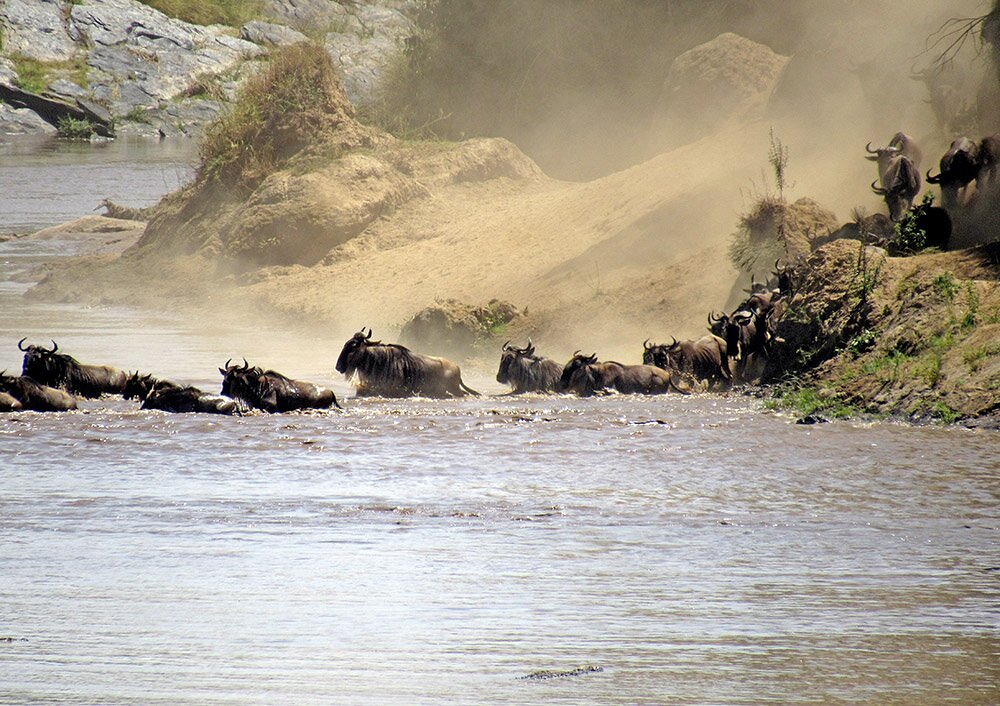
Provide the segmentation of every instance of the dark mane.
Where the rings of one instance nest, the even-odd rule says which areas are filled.
[[[367,344],[364,349],[364,355],[360,356],[355,370],[360,376],[363,383],[378,386],[386,385],[399,386],[401,381],[405,381],[406,387],[417,389],[423,384],[427,376],[427,360],[399,344]]]

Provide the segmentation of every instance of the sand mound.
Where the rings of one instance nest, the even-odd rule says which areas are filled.
[[[484,306],[474,306],[451,299],[436,302],[418,312],[404,324],[400,333],[400,342],[415,349],[429,353],[462,358],[474,355],[483,344],[488,344],[494,336],[505,331],[510,324],[524,316],[512,303],[494,299]]]

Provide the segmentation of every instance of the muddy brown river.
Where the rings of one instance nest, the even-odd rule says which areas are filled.
[[[217,391],[219,365],[238,355],[335,388],[346,411],[229,418],[145,412],[122,400],[87,401],[77,413],[0,415],[0,639],[0,702],[96,704],[581,704],[999,703],[1000,699],[1000,433],[853,421],[803,427],[745,397],[502,397],[492,369],[470,370],[466,380],[489,396],[455,401],[356,401],[333,367],[342,340],[280,331],[222,330],[166,314],[27,301],[18,272],[74,252],[72,243],[20,239],[0,244],[0,367],[19,369],[18,338],[57,342],[82,360],[137,367]],[[155,167],[55,149],[56,159],[0,151],[0,180],[21,190],[0,189],[0,210],[18,227],[50,224],[18,204],[45,201],[62,214],[58,178],[97,161],[100,184],[166,183],[185,168],[180,160]],[[77,185],[80,216],[109,193]],[[159,193],[153,188],[125,202],[136,206]]]

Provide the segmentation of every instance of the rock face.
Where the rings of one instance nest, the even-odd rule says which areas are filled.
[[[309,41],[305,35],[291,28],[276,24],[257,21],[246,23],[242,28],[240,35],[241,39],[265,46],[279,46]]]
[[[0,7],[0,25],[3,29],[5,51],[41,61],[67,61],[80,52],[79,37],[72,25],[66,21],[67,3],[60,0],[6,0]]]
[[[768,98],[788,59],[766,46],[732,33],[725,33],[710,41],[684,52],[673,61],[666,77],[654,119],[654,135],[666,144],[680,144],[692,138],[712,132],[733,118],[746,119],[764,111]]]

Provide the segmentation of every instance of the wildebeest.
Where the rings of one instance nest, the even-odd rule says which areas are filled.
[[[22,405],[23,409],[37,411],[65,411],[77,409],[77,400],[73,395],[63,390],[44,385],[28,376],[24,375],[18,377],[6,375],[5,371],[0,373],[0,391],[12,397]]]
[[[998,172],[1000,168],[1000,133],[982,138],[978,148],[978,166],[976,182],[977,186],[977,191],[984,192],[989,188],[996,188]]]
[[[589,356],[581,355],[578,351],[564,367],[560,379],[560,389],[582,396],[590,396],[600,392],[613,390],[628,394],[663,394],[675,390],[681,392],[686,392],[673,383],[671,373],[661,368],[650,365],[625,365],[614,361],[598,362],[596,353]]]
[[[257,366],[250,366],[244,358],[244,366],[232,365],[227,361],[225,368],[219,368],[219,372],[223,375],[222,395],[248,407],[260,409],[267,412],[284,412],[307,408],[326,409],[334,406],[341,408],[332,390],[321,388],[309,382],[294,380],[272,370],[264,370]]]
[[[96,398],[104,394],[122,394],[128,375],[124,371],[112,366],[87,365],[81,363],[71,356],[58,352],[58,346],[53,339],[51,350],[39,345],[22,346],[26,338],[22,338],[18,343],[19,350],[25,352],[22,369],[23,374],[29,376],[41,384],[63,389],[75,395],[87,398]]]
[[[769,357],[771,337],[770,321],[773,315],[773,309],[755,313],[746,309],[741,308],[731,316],[723,314],[717,317],[710,313],[708,319],[710,332],[724,340],[728,357],[736,360],[734,377],[742,380],[746,380],[746,369],[750,358]]]
[[[895,134],[890,141],[888,146],[893,147],[898,149],[900,154],[909,158],[915,168],[919,171],[923,157],[923,153],[912,138],[906,134],[900,131]]]
[[[379,341],[372,341],[372,329],[365,335],[364,328],[345,342],[336,364],[336,370],[349,378],[358,376],[357,396],[407,397],[412,396],[443,397],[462,397],[468,394],[475,395],[480,394],[463,383],[459,366],[444,358],[415,353],[400,344],[386,344]]]
[[[0,412],[9,412],[21,410],[23,406],[20,401],[15,398],[11,395],[5,392],[0,392]]]
[[[535,348],[529,337],[526,348],[518,348],[510,345],[510,341],[506,342],[502,348],[501,360],[496,378],[499,383],[512,385],[513,391],[509,394],[519,394],[529,392],[558,392],[563,366],[553,360],[535,355]]]
[[[672,336],[672,344],[653,344],[647,339],[644,343],[643,364],[651,365],[670,371],[693,375],[696,379],[725,386],[731,382],[732,376],[729,368],[726,342],[721,338],[714,335],[707,335],[695,340],[687,340],[679,342]]]
[[[949,149],[941,158],[939,165],[940,170],[938,176],[932,176],[929,169],[927,175],[928,183],[940,185],[942,194],[942,205],[946,208],[954,208],[962,204],[964,200],[964,191],[969,184],[978,177],[979,169],[979,145],[966,137],[960,137],[953,141]],[[963,197],[958,196],[962,191]]]
[[[230,415],[236,413],[237,407],[235,400],[205,392],[196,387],[179,385],[169,381],[155,378],[151,375],[142,375],[137,372],[128,377],[123,393],[125,399],[141,399],[141,409],[153,409],[176,413],[209,413]]]
[[[912,204],[921,187],[921,179],[920,174],[909,157],[903,154],[900,148],[891,146],[872,150],[870,141],[865,149],[870,154],[865,158],[877,162],[880,186],[876,187],[873,180],[871,187],[875,193],[884,197],[892,221],[899,221]]]

